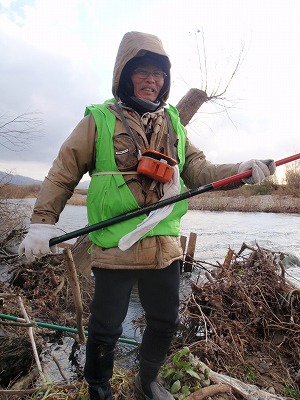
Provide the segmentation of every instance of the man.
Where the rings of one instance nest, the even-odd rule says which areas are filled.
[[[114,97],[103,104],[87,106],[85,116],[64,143],[45,180],[34,208],[29,232],[20,247],[20,255],[25,254],[30,261],[49,252],[49,239],[58,235],[55,225],[65,205],[84,173],[90,172],[91,178],[87,199],[88,222],[92,224],[153,203],[184,191],[184,185],[194,188],[252,168],[252,176],[247,183],[258,183],[275,171],[275,163],[271,160],[264,161],[254,160],[236,164],[213,164],[206,160],[204,153],[195,147],[187,137],[185,129],[181,124],[176,108],[166,104],[170,89],[170,61],[159,39],[154,35],[138,32],[130,32],[125,34],[120,44],[114,68],[112,89]],[[139,352],[139,371],[135,380],[137,394],[143,399],[173,399],[172,395],[161,386],[157,379],[160,368],[165,361],[170,344],[178,325],[179,291],[179,260],[183,257],[180,242],[180,219],[187,211],[187,203],[182,201],[149,214],[137,217],[91,233],[91,265],[95,279],[95,293],[91,304],[84,374],[89,387],[89,393],[92,400],[112,399],[110,383],[113,371],[115,345],[122,332],[122,323],[126,316],[132,287],[137,281],[141,303],[145,311],[146,326]]]

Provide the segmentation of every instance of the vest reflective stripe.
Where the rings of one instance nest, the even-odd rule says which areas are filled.
[[[88,223],[91,225],[128,212],[133,210],[139,208],[134,196],[128,187],[122,175],[120,175],[115,161],[113,140],[116,118],[107,108],[106,104],[88,106],[84,115],[92,114],[95,120],[98,134],[96,145],[96,158],[95,167],[92,173],[91,181],[89,186],[87,198],[87,205]],[[145,219],[146,215],[139,216],[96,231],[89,234],[90,240],[95,244],[105,248],[116,247],[121,237],[135,229],[137,225]],[[183,200],[175,204],[173,210],[169,216],[157,224],[155,228],[146,234],[144,237],[151,236],[179,236],[180,232],[180,219],[187,211],[187,201]],[[185,159],[185,131],[183,126],[179,122],[178,112],[173,106],[167,108],[175,131],[178,136],[178,145],[177,149],[180,162],[179,169],[181,172]],[[111,170],[111,174],[103,174],[97,175],[98,172],[106,172]],[[184,189],[183,182],[181,179],[181,193]],[[116,170],[116,174],[112,173]]]

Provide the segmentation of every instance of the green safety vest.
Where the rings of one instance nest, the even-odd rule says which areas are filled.
[[[140,208],[134,196],[125,181],[122,174],[113,174],[108,174],[92,176],[87,195],[87,204],[88,224],[91,225],[120,215],[131,211]],[[116,119],[115,115],[109,111],[106,104],[94,104],[86,108],[85,115],[92,114],[96,123],[98,135],[96,143],[96,158],[95,167],[92,173],[112,171],[119,172],[115,160],[113,141]],[[144,214],[130,219],[93,232],[89,233],[90,240],[95,244],[104,248],[109,248],[118,246],[118,242],[123,236],[132,231],[148,216]],[[142,237],[157,236],[179,236],[180,232],[180,219],[187,211],[187,200],[176,202],[170,215],[165,218],[161,221],[150,231]],[[166,109],[170,116],[173,127],[178,137],[178,145],[177,150],[179,161],[179,170],[181,173],[185,160],[185,144],[186,140],[185,129],[180,123],[178,112],[176,108],[169,105]],[[180,177],[181,189],[181,194],[184,190],[184,184]]]

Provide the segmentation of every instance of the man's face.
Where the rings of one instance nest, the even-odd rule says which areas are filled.
[[[159,65],[154,62],[148,61],[149,62],[138,65],[133,72],[131,76],[132,81],[134,89],[134,95],[135,97],[154,102],[157,98],[164,84],[165,74]]]

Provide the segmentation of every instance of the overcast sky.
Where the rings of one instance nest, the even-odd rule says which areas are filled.
[[[175,105],[190,88],[206,89],[209,95],[215,91],[222,93],[240,59],[241,63],[225,94],[225,105],[208,103],[203,105],[188,128],[188,133],[192,141],[206,153],[208,159],[216,163],[237,162],[253,158],[277,160],[300,152],[300,121],[299,98],[300,89],[299,24],[300,0],[186,0],[132,0],[128,1],[120,0],[0,0],[0,124],[21,114],[28,113],[42,121],[39,131],[24,148],[13,146],[0,135],[0,170],[43,180],[56,156],[61,145],[82,117],[86,106],[92,103],[100,103],[112,96],[111,90],[112,72],[119,43],[126,32],[134,30],[155,34],[161,38],[172,63],[172,86],[169,102]]]

